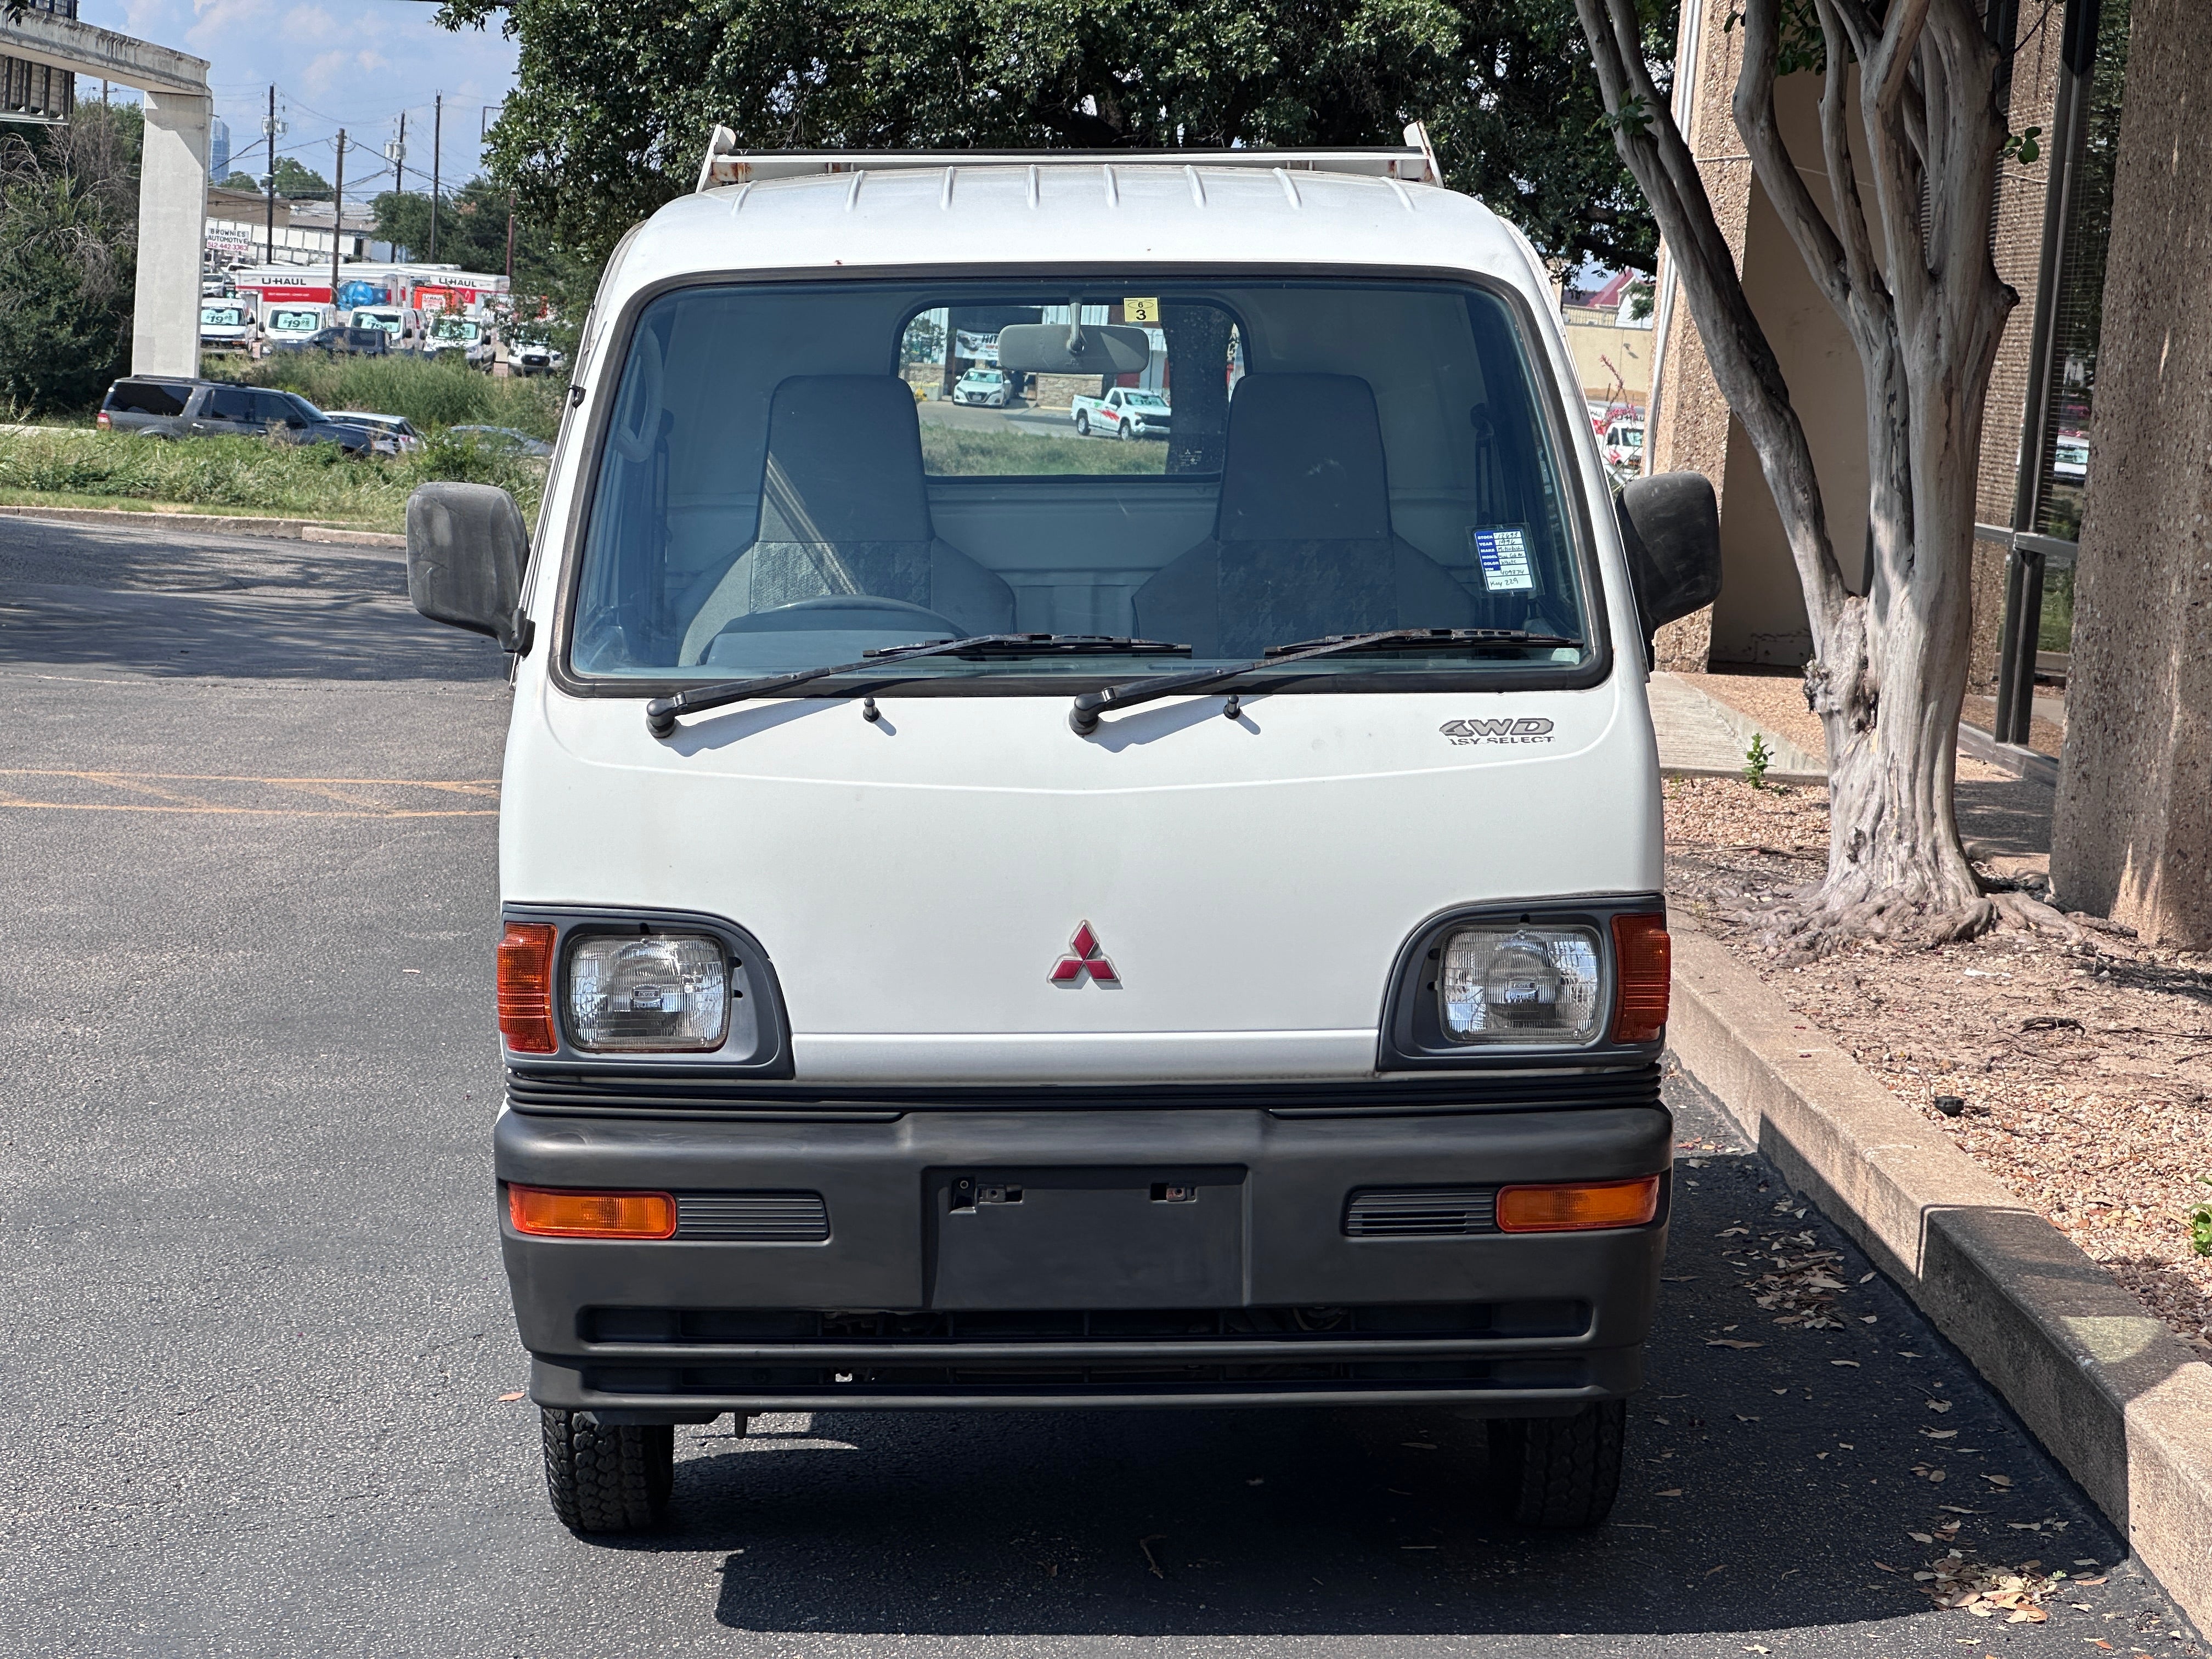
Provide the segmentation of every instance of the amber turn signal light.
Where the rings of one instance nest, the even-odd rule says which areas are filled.
[[[1616,915],[1612,921],[1618,991],[1612,1041],[1616,1043],[1641,1043],[1658,1041],[1662,1036],[1668,1016],[1672,948],[1662,914]]]
[[[1510,1186],[1502,1188],[1497,1197],[1496,1218],[1499,1231],[1509,1232],[1559,1231],[1639,1226],[1650,1223],[1657,1213],[1659,1177],[1655,1175],[1634,1180],[1601,1182]]]
[[[519,1232],[544,1237],[616,1239],[623,1238],[666,1239],[676,1231],[677,1207],[672,1194],[657,1192],[596,1192],[550,1189],[509,1184],[507,1190],[509,1216]]]
[[[550,923],[507,923],[497,952],[496,985],[499,1027],[507,1048],[518,1053],[548,1054],[558,1051],[553,1021],[551,994],[555,930]]]

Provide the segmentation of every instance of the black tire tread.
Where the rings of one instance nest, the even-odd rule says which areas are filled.
[[[1510,1517],[1517,1525],[1545,1530],[1580,1529],[1601,1525],[1609,1516],[1618,1493],[1624,1457],[1626,1401],[1596,1401],[1571,1417],[1493,1420],[1490,1435],[1492,1474]]]
[[[672,1486],[673,1431],[671,1425],[605,1425],[590,1414],[541,1407],[541,1428],[549,1499],[558,1520],[579,1534],[632,1532],[652,1527],[665,1516]]]

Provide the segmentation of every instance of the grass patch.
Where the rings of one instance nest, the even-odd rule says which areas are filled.
[[[1164,472],[1168,446],[1163,441],[1111,441],[943,425],[924,419],[920,432],[926,472],[938,476],[965,476],[1160,475]]]
[[[210,438],[165,441],[80,430],[50,434],[0,434],[0,495],[32,496],[40,504],[99,506],[130,502],[179,504],[206,512],[239,512],[337,521],[383,530],[404,530],[406,498],[419,483],[441,480],[486,483],[514,494],[527,523],[535,517],[542,485],[543,464],[487,451],[463,440],[434,432],[418,452],[394,458],[348,459],[332,444],[288,446],[258,438]]]
[[[403,416],[424,434],[451,425],[479,424],[511,428],[550,441],[556,435],[566,382],[555,375],[500,380],[468,367],[450,353],[427,360],[409,353],[373,357],[328,357],[293,352],[252,362],[234,356],[207,357],[202,365],[207,376],[292,391],[325,410],[348,410]]]

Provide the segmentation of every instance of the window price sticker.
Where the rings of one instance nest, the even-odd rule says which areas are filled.
[[[1122,303],[1125,320],[1129,323],[1158,323],[1160,319],[1159,301],[1156,298],[1125,298]]]
[[[1525,526],[1474,528],[1469,533],[1486,589],[1492,592],[1532,591],[1534,583],[1527,548]]]

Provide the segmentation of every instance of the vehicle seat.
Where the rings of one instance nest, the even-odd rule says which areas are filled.
[[[1268,647],[1338,634],[1402,627],[1476,626],[1477,600],[1447,569],[1393,533],[1383,448],[1372,389],[1359,377],[1316,374],[1254,374],[1240,380],[1231,400],[1216,534],[1160,569],[1134,594],[1135,630],[1144,637],[1191,645],[1196,658],[1257,656]]]
[[[999,576],[936,537],[927,499],[915,404],[907,382],[892,375],[818,375],[787,378],[772,396],[757,538],[722,571],[694,586],[708,594],[686,626],[680,661],[700,662],[716,634],[757,614],[809,600],[853,596],[896,600],[935,612],[969,634],[1012,631],[1014,615],[1013,591]]]

